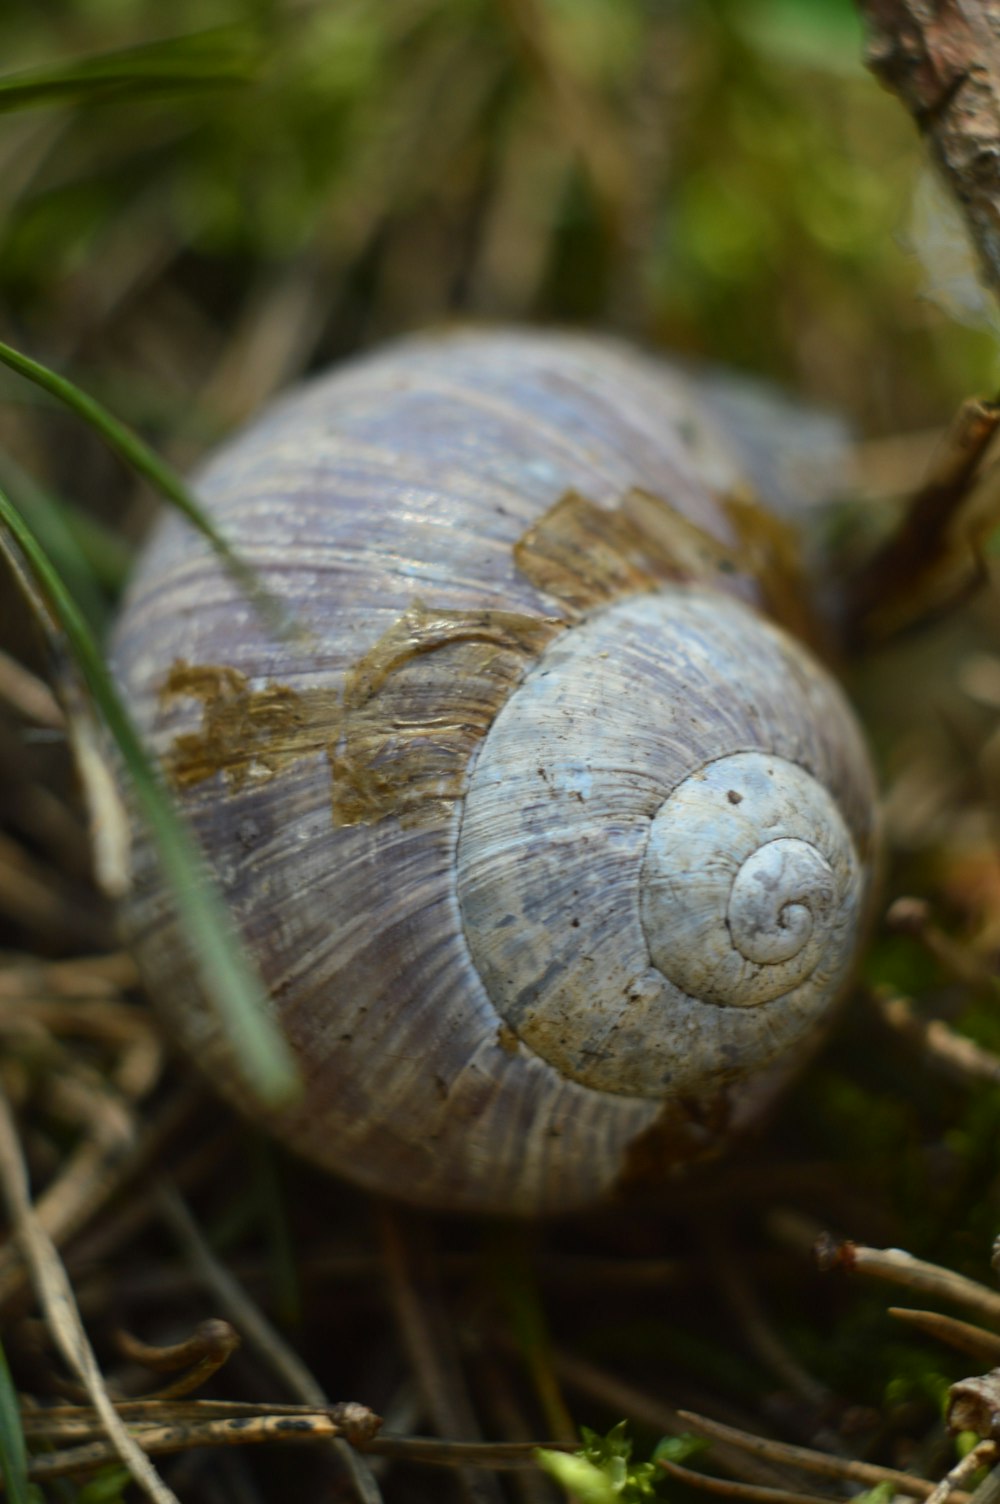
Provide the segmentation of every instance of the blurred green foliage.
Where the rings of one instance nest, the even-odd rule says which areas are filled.
[[[959,328],[921,296],[926,273],[903,241],[921,154],[906,114],[863,71],[859,23],[850,0],[350,0],[178,0],[167,9],[148,0],[10,0],[0,13],[0,49],[8,79],[65,76],[64,86],[0,125],[0,325],[38,355],[92,362],[148,415],[150,390],[159,391],[163,430],[222,428],[300,370],[402,328],[459,317],[574,321],[618,329],[649,342],[774,376],[805,396],[842,407],[869,433],[937,423],[960,396],[994,378],[992,335]],[[234,338],[249,364],[226,393]],[[125,78],[124,84],[74,93],[83,78]]]

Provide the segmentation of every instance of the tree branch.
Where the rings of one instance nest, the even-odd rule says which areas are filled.
[[[967,220],[989,287],[1000,298],[1000,0],[858,0],[868,27],[867,64],[889,89],[898,94],[913,115]]]

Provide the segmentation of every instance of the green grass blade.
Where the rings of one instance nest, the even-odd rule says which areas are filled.
[[[26,1446],[20,1421],[18,1401],[2,1347],[0,1345],[0,1471],[3,1479],[5,1496],[10,1504],[32,1504],[32,1492],[28,1479]]]
[[[257,74],[260,53],[253,36],[242,28],[220,28],[4,76],[0,75],[0,113],[44,106],[104,101],[169,94],[191,90],[245,84]]]
[[[178,815],[151,759],[147,756],[91,632],[59,576],[10,499],[0,489],[0,523],[8,530],[63,633],[92,699],[116,743],[130,775],[136,798],[154,839],[161,865],[206,991],[231,1042],[254,1095],[271,1105],[288,1099],[296,1091],[299,1079],[287,1044],[271,1017],[262,985],[240,951],[229,916],[207,872],[198,845]]]
[[[150,483],[163,497],[189,520],[209,543],[240,588],[259,610],[269,626],[287,636],[290,628],[283,607],[266,588],[257,573],[236,554],[229,543],[214,525],[180,477],[137,435],[97,401],[67,379],[5,343],[0,342],[0,362],[46,392],[81,418],[133,469]]]

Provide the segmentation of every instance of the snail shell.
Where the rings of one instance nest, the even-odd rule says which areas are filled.
[[[302,1067],[304,1094],[272,1124],[300,1152],[375,1189],[441,1207],[521,1212],[570,1210],[723,1147],[808,1055],[849,978],[870,905],[877,808],[867,755],[842,691],[798,638],[810,629],[783,532],[750,499],[738,464],[677,373],[610,342],[516,331],[415,339],[342,367],[278,404],[207,466],[198,487],[214,519],[292,612],[305,638],[276,638],[185,523],[165,518],[149,543],[116,635],[117,666],[134,712],[179,794]],[[225,1041],[198,993],[150,852],[140,841],[127,928],[151,989],[210,1078],[253,1112]]]

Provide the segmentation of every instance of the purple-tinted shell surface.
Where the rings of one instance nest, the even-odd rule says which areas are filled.
[[[371,1188],[431,1206],[520,1213],[568,1210],[595,1203],[723,1147],[814,1045],[849,979],[870,904],[877,810],[868,757],[839,687],[800,639],[812,629],[783,528],[761,510],[726,439],[688,382],[665,365],[613,343],[550,333],[486,332],[415,338],[347,364],[281,400],[205,466],[196,487],[211,516],[295,619],[295,636],[276,635],[189,526],[172,515],[161,520],[142,558],[115,636],[116,670],[145,737],[163,762],[302,1068],[304,1095],[272,1125],[299,1152]],[[143,973],[181,1043],[229,1097],[257,1116],[212,1010],[203,1002],[150,850],[140,836],[125,924]]]

